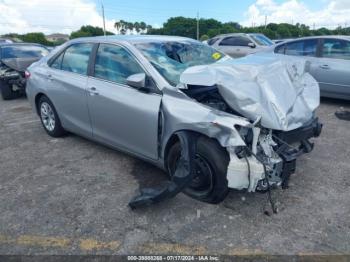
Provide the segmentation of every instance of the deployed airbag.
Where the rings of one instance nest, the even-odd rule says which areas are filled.
[[[191,67],[184,71],[180,78],[181,83],[189,85],[212,86],[216,85],[220,94],[228,105],[241,114],[253,121],[261,116],[262,125],[266,128],[287,131],[295,129],[301,126],[307,122],[312,118],[314,110],[319,106],[320,95],[318,83],[307,71],[309,63],[304,60],[291,58],[279,57],[272,55],[264,56],[250,56],[240,59],[230,59],[210,65],[198,66]]]

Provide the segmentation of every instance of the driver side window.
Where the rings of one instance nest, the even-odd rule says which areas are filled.
[[[116,45],[106,44],[100,44],[97,52],[96,57],[94,71],[94,77],[110,81],[117,83],[126,85],[126,79],[131,75],[145,72],[131,54],[121,47]]]

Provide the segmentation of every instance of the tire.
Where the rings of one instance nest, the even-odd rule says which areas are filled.
[[[11,86],[9,84],[2,80],[0,80],[0,87],[1,95],[4,101],[5,100],[11,100],[16,98],[19,97],[19,93],[17,90],[16,92],[12,90]]]
[[[45,130],[50,136],[55,137],[60,137],[65,136],[66,132],[62,126],[58,115],[54,106],[50,100],[46,96],[42,96],[39,100],[38,105],[38,111],[41,121],[42,124]]]
[[[198,138],[197,145],[197,151],[195,160],[196,166],[196,172],[198,174],[191,183],[183,192],[187,195],[193,198],[207,203],[216,204],[222,202],[225,198],[229,191],[227,177],[227,167],[229,163],[229,156],[225,149],[221,147],[217,141],[203,136]],[[175,172],[178,160],[181,153],[181,146],[179,142],[176,142],[170,149],[167,158],[167,166],[169,175],[172,176]]]

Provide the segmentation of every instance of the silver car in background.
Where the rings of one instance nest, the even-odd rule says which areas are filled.
[[[106,145],[129,153],[165,169],[171,177],[183,174],[178,180],[191,176],[183,192],[196,199],[211,203],[218,203],[226,197],[229,188],[247,189],[251,192],[268,190],[271,185],[287,185],[289,176],[294,172],[297,157],[312,150],[313,146],[309,139],[320,135],[321,127],[313,112],[320,102],[312,97],[303,98],[298,92],[295,100],[302,103],[294,110],[288,110],[286,117],[278,118],[283,112],[279,111],[276,116],[276,106],[286,93],[278,91],[283,88],[268,87],[268,82],[277,83],[273,81],[264,81],[267,90],[275,93],[269,97],[276,100],[273,107],[252,100],[263,96],[264,90],[248,94],[243,93],[247,88],[239,89],[242,102],[253,101],[253,106],[246,106],[246,110],[259,106],[266,117],[247,117],[244,110],[238,113],[240,103],[235,107],[237,99],[227,100],[220,93],[216,84],[212,84],[208,73],[201,74],[199,67],[207,68],[211,72],[233,70],[225,78],[229,84],[235,83],[235,75],[237,65],[231,64],[234,60],[207,45],[188,38],[159,36],[111,36],[107,37],[84,38],[72,40],[52,51],[49,55],[30,67],[27,73],[28,82],[26,92],[33,109],[39,116],[45,130],[50,136],[59,137],[69,131]],[[237,74],[237,80],[243,84],[250,83],[251,89],[260,88],[255,81],[256,77],[249,78],[250,73]],[[302,75],[298,77],[309,82],[312,89],[318,91],[317,83],[308,75]],[[227,93],[227,97],[235,95],[228,86],[221,88]],[[270,127],[275,124],[287,125],[286,130]],[[289,77],[283,79],[289,83],[285,87],[290,87]],[[309,102],[304,112],[301,108]],[[298,111],[298,116],[288,116]],[[261,70],[266,70],[266,66],[262,66]],[[296,105],[292,101],[291,108]],[[293,144],[293,148],[285,145]],[[262,78],[268,75],[263,73]]]
[[[321,36],[307,37],[284,42],[271,49],[275,54],[280,54],[284,55],[301,57],[306,59],[310,62],[309,73],[318,81],[320,88],[321,96],[326,97],[345,99],[350,100],[350,36],[340,36]]]
[[[256,33],[234,33],[232,34],[226,34],[217,36],[208,40],[207,43],[214,48],[229,55],[234,58],[244,57],[244,56],[258,52],[263,50],[275,44],[269,38],[262,34]]]

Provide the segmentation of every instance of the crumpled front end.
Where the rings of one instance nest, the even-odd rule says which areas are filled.
[[[227,60],[210,65],[190,67],[181,75],[181,82],[188,86],[215,86],[223,99],[233,110],[253,121],[261,117],[262,126],[269,129],[288,131],[301,127],[312,118],[315,110],[319,105],[320,95],[318,83],[307,71],[308,63],[302,60],[290,58],[286,59],[272,56],[264,57],[257,57],[251,56],[246,58],[234,60]]]
[[[287,188],[290,175],[295,171],[297,157],[302,154],[311,152],[314,144],[309,140],[320,135],[322,126],[315,117],[315,111],[319,104],[319,85],[307,71],[307,62],[292,59],[288,61],[270,56],[256,58],[252,56],[247,58],[235,60],[228,60],[211,65],[191,67],[181,75],[182,91],[192,98],[203,104],[233,115],[240,115],[250,120],[250,125],[245,127],[234,125],[234,129],[239,132],[244,142],[244,146],[234,145],[223,145],[229,153],[230,157],[227,174],[228,187],[238,189],[246,189],[250,192],[267,190],[271,186],[275,185]]]

